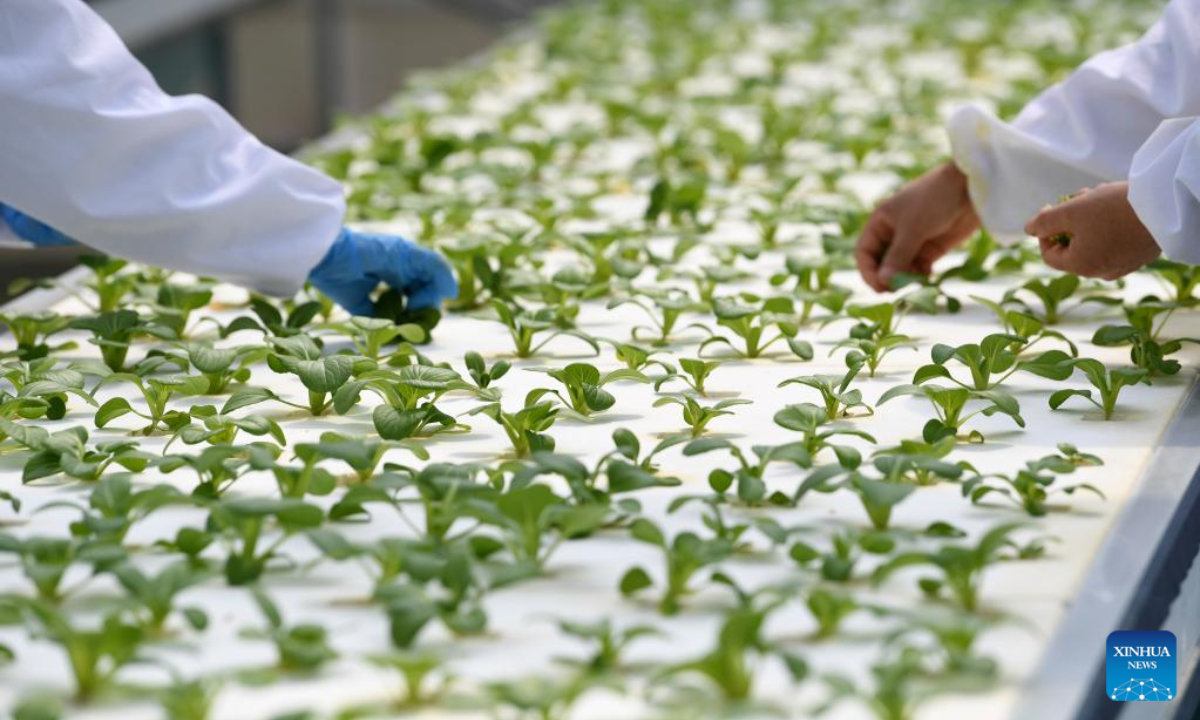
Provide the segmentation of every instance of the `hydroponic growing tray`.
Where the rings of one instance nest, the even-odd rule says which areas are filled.
[[[814,471],[785,461],[766,466],[761,497],[752,480],[715,493],[709,473],[739,465],[727,448],[683,442],[665,449],[638,482],[676,478],[679,484],[614,495],[601,524],[570,535],[550,524],[536,536],[547,556],[539,572],[502,582],[521,547],[487,520],[472,535],[503,539],[487,553],[471,548],[472,584],[487,624],[448,630],[446,617],[434,617],[403,652],[407,662],[436,656],[431,685],[448,691],[420,707],[396,707],[402,683],[378,656],[395,657],[395,606],[377,597],[365,565],[320,549],[307,530],[288,535],[256,585],[278,605],[284,626],[319,624],[337,655],[311,672],[281,672],[274,642],[254,635],[268,624],[246,585],[230,585],[222,540],[200,552],[212,575],[179,593],[163,634],[142,646],[148,660],[120,670],[119,688],[88,703],[67,703],[65,716],[81,719],[164,717],[156,694],[174,682],[212,678],[212,719],[265,720],[282,716],[459,718],[538,717],[536,705],[578,682],[578,697],[543,716],[574,719],[776,717],[957,719],[1184,718],[1194,710],[1200,576],[1194,573],[1198,403],[1192,382],[1200,352],[1188,344],[1173,355],[1184,369],[1123,389],[1111,420],[1077,396],[1052,411],[1052,392],[1090,387],[1080,371],[1061,381],[1017,371],[998,388],[1019,403],[1023,429],[1005,411],[970,418],[946,458],[964,473],[910,489],[875,531],[855,488],[809,490],[794,506],[769,495],[794,496]],[[513,41],[478,66],[441,77],[323,150],[313,161],[345,181],[360,226],[421,238],[447,251],[476,306],[449,313],[415,351],[461,376],[436,407],[471,429],[393,445],[383,459],[404,465],[475,464],[496,472],[513,452],[504,430],[478,409],[499,397],[503,410],[518,411],[531,390],[562,387],[546,371],[585,361],[604,374],[628,367],[615,350],[649,320],[641,307],[609,302],[670,288],[689,297],[667,345],[641,342],[678,371],[713,332],[741,342],[701,293],[749,306],[779,295],[813,303],[813,317],[768,323],[767,336],[795,334],[754,359],[709,343],[703,357],[723,360],[707,380],[702,406],[733,400],[700,437],[750,448],[796,442],[799,417],[775,419],[787,406],[822,402],[817,390],[785,379],[846,372],[846,336],[877,302],[845,262],[848,243],[872,202],[945,151],[934,129],[942,102],[983,95],[1007,104],[1072,61],[1032,50],[1064,47],[1052,13],[1024,5],[981,29],[969,17],[911,16],[873,2],[841,3],[827,26],[814,21],[829,7],[653,1],[604,3],[550,14],[541,30]],[[939,263],[939,284],[901,288],[897,332],[912,339],[851,381],[866,405],[815,429],[868,433],[831,436],[811,464],[879,474],[873,454],[920,438],[933,409],[922,396],[878,400],[930,362],[933,347],[976,343],[1003,327],[988,301],[1035,317],[1043,309],[1022,283],[1056,277],[1019,250],[992,248],[985,237]],[[678,404],[693,395],[680,378],[659,387],[627,375],[604,387],[614,402],[589,418],[573,418],[551,394],[539,399],[560,408],[544,470],[613,461],[614,430],[629,430],[645,451],[687,429]],[[1179,636],[1179,686],[1165,703],[1111,703],[1103,695],[1104,640],[1110,630],[1160,628]],[[20,478],[32,453],[15,448],[0,455],[0,487],[21,499],[20,511],[0,510],[11,537],[67,536],[97,484],[53,476],[23,485]],[[1080,286],[1065,306],[1093,291],[1113,302],[1074,306],[1024,360],[1069,344],[1112,369],[1131,365],[1129,346],[1095,346],[1092,335],[1150,294],[1170,296],[1161,274],[1138,273],[1121,285]],[[904,552],[966,546],[1007,524],[1016,524],[1003,561],[987,564],[973,611],[957,610],[945,587],[934,600],[917,583],[938,574],[923,564],[872,579],[875,569]],[[44,694],[67,702],[74,684],[62,650],[27,620],[0,630],[15,659],[0,669],[0,709]],[[1050,490],[1087,483],[1102,491],[1051,495],[1044,516],[1032,516],[996,492],[972,504],[960,480],[1015,473],[1065,444],[1102,460],[1054,476]],[[276,422],[287,438],[278,465],[297,468],[296,447],[332,432],[372,441],[379,397],[366,391],[349,410],[317,416],[273,400],[229,412]],[[745,523],[736,547],[696,572],[677,613],[661,613],[664,555],[637,519],[653,521],[669,539],[688,530],[708,540]],[[133,524],[124,542],[129,562],[149,573],[182,557],[171,542],[182,527],[204,528],[210,505],[165,506]],[[110,572],[72,563],[60,612],[82,628],[127,610],[129,596]],[[529,358],[513,358],[513,337],[486,300],[507,291],[523,306],[548,309],[551,329],[574,327],[599,341],[562,334]],[[380,506],[363,519],[322,516],[320,526],[368,549],[388,537],[415,538],[423,513]],[[658,631],[632,640],[614,674],[583,673],[594,647],[558,626],[601,622]],[[91,315],[90,270],[10,303],[3,314]],[[306,387],[260,358],[223,395],[172,398],[170,409],[222,403],[251,386],[304,406]],[[145,422],[128,413],[96,428],[96,408],[72,395],[65,418],[23,422],[51,430],[87,427],[90,445],[126,439]],[[245,291],[220,284],[185,325],[192,340],[250,312]],[[760,114],[810,107],[824,108],[803,135],[732,173],[735,157],[774,150]],[[712,678],[683,666],[717,649],[721,628],[757,613],[765,624]],[[660,98],[655,38],[694,42],[706,55]],[[829,554],[837,537],[895,546],[874,554],[856,546],[850,582],[831,579],[805,552]],[[901,647],[915,652],[920,669],[900,681],[898,715],[879,703],[877,667],[896,668]],[[956,669],[929,628],[935,620],[962,622],[977,637]],[[1125,40],[1147,18],[1128,7],[1093,21],[1092,43]],[[327,513],[364,481],[331,456],[318,463],[340,481],[330,494],[301,496]],[[120,305],[159,314],[156,283],[198,289],[196,278],[150,275]],[[229,498],[275,499],[281,491],[272,471],[254,469],[225,491]],[[1185,298],[1156,330],[1161,338],[1200,337],[1200,316]],[[522,246],[502,283],[489,285],[470,254],[480,244],[496,257]],[[151,466],[133,474],[136,489],[165,484],[189,494],[197,482],[187,468],[165,474]],[[323,339],[325,355],[358,352],[343,328],[319,318],[304,327]],[[491,388],[473,388],[466,354],[513,365]],[[63,364],[100,357],[84,333],[72,329],[51,338],[79,346],[53,353]],[[850,603],[834,631],[823,637],[807,603]],[[934,23],[953,32],[981,77],[930,38]],[[217,346],[269,345],[283,330],[268,328],[213,340]],[[0,594],[32,592],[20,563],[0,566]],[[122,396],[141,411],[146,405],[127,381],[97,391],[98,406]],[[560,475],[535,478],[567,506],[583,504]],[[829,270],[813,294],[792,289],[805,263]],[[778,188],[784,190],[770,243],[759,211]],[[932,83],[934,102],[904,105],[908,81]],[[131,364],[172,343],[142,337],[130,347]],[[136,436],[139,451],[161,456],[170,435]],[[651,88],[629,120],[623,83]],[[731,690],[742,661],[751,669],[748,699]],[[871,129],[880,107],[902,119],[881,135]],[[898,26],[911,32],[905,58],[895,59]],[[206,627],[189,627],[183,608],[203,609]],[[945,272],[980,258],[983,276]],[[197,453],[208,445],[174,441],[169,453]],[[511,467],[499,476],[504,495],[517,493]],[[702,139],[680,151],[676,125]],[[590,51],[605,59],[603,71],[581,65]],[[420,590],[442,598],[446,589],[431,581]],[[713,500],[672,507],[689,494]],[[742,148],[713,122],[744,136]]]

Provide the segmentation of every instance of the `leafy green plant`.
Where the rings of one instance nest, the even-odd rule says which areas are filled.
[[[786,429],[803,433],[803,448],[814,458],[824,449],[829,449],[838,459],[840,465],[849,469],[857,468],[861,463],[861,453],[853,446],[833,444],[830,439],[840,436],[854,437],[874,444],[877,440],[871,435],[861,430],[851,428],[832,426],[825,409],[810,403],[802,403],[787,406],[776,413],[773,419],[776,424]]]
[[[873,414],[873,409],[863,401],[861,391],[849,387],[866,363],[866,358],[861,352],[853,351],[846,354],[845,359],[847,372],[840,376],[834,375],[812,375],[795,377],[782,381],[777,387],[784,387],[790,385],[802,385],[816,390],[820,393],[825,409],[827,420],[833,420],[851,416],[851,411],[861,407],[866,414]]]
[[[635,521],[630,527],[630,535],[636,540],[658,547],[663,553],[665,560],[665,572],[663,593],[659,603],[659,610],[665,615],[676,615],[681,609],[683,600],[692,593],[691,583],[695,575],[703,569],[717,564],[734,554],[734,545],[728,541],[721,539],[706,540],[691,532],[682,532],[669,541],[657,525],[644,517]],[[650,575],[640,567],[634,567],[625,573],[620,582],[620,592],[626,596],[631,596],[654,585]]]
[[[212,504],[205,532],[223,540],[229,551],[223,569],[229,585],[246,585],[254,582],[265,572],[268,563],[278,557],[280,547],[292,534],[319,526],[324,521],[325,515],[321,508],[294,498],[277,499],[261,498],[223,499]],[[272,519],[281,531],[272,541],[267,536]]]
[[[821,549],[810,543],[796,540],[789,548],[789,557],[800,566],[818,570],[823,580],[841,583],[849,582],[855,579],[854,569],[864,552],[873,555],[887,555],[894,550],[896,543],[891,534],[878,530],[862,531],[848,529],[831,535],[829,549]]]
[[[111,466],[116,465],[132,472],[141,472],[153,461],[154,456],[140,450],[137,443],[129,441],[101,443],[93,447],[88,446],[89,435],[83,427],[75,427],[51,433],[43,428],[31,425],[20,425],[0,418],[0,429],[16,442],[32,452],[22,471],[22,481],[27,483],[61,474],[83,481],[95,481],[101,478]]]
[[[582,340],[598,355],[600,351],[598,343],[590,336],[578,330],[560,328],[555,323],[555,315],[553,309],[545,308],[535,311],[528,311],[513,303],[509,303],[499,300],[492,300],[492,306],[500,321],[508,329],[515,348],[515,355],[519,358],[527,358],[537,355],[548,343],[561,336],[570,336]],[[546,334],[545,338],[536,343],[537,335]]]
[[[426,342],[428,338],[426,331],[419,325],[411,323],[405,324],[398,324],[386,318],[351,317],[348,322],[337,328],[351,339],[359,355],[375,361],[386,360],[383,348],[400,340],[407,343],[416,344]]]
[[[1003,550],[1016,546],[1010,536],[1023,526],[1019,524],[1003,524],[992,528],[982,535],[976,543],[967,545],[946,544],[934,551],[909,551],[900,553],[878,567],[873,574],[873,581],[880,584],[901,568],[916,566],[930,566],[940,577],[932,578],[922,578],[919,583],[921,589],[928,597],[938,597],[944,590],[958,606],[968,612],[976,612],[979,608],[979,584],[983,574],[989,567],[1004,559]]]
[[[7,327],[16,343],[16,348],[11,354],[24,361],[36,360],[60,352],[73,349],[78,346],[72,341],[55,346],[48,345],[49,338],[67,329],[71,322],[71,318],[50,311],[25,314],[5,313],[0,314],[0,323]]]
[[[435,403],[442,395],[455,390],[470,390],[471,386],[465,382],[457,372],[449,368],[420,364],[403,366],[395,370],[375,369],[359,372],[356,378],[341,385],[334,394],[333,405],[338,414],[346,414],[357,404],[363,391],[371,391],[385,402],[375,407],[371,415],[376,431],[384,440],[401,441],[413,437],[455,430],[466,430],[453,417],[441,411]]]
[[[207,579],[207,573],[198,570],[185,562],[172,563],[155,574],[149,574],[127,561],[110,571],[126,592],[130,603],[134,608],[142,626],[149,637],[158,637],[165,634],[167,621],[177,609],[176,600],[178,595]],[[193,629],[203,631],[208,625],[208,614],[198,606],[178,608],[178,612]]]
[[[880,397],[877,405],[882,405],[898,397],[910,395],[926,398],[933,407],[937,417],[928,421],[923,427],[922,436],[927,443],[934,443],[945,437],[959,437],[968,420],[979,414],[989,417],[998,414],[1006,415],[1019,427],[1025,427],[1025,421],[1021,415],[1018,401],[1010,394],[1000,390],[977,391],[961,387],[952,388],[935,385],[924,384],[920,385],[902,385],[891,388]],[[977,430],[971,430],[965,438],[971,442],[982,442],[985,437]],[[982,403],[975,410],[968,410],[971,402]]]
[[[735,484],[738,501],[752,505],[762,503],[768,499],[768,490],[764,477],[768,465],[774,462],[785,462],[801,468],[812,468],[812,457],[802,441],[776,446],[755,445],[751,448],[753,459],[749,458],[736,444],[721,438],[697,438],[688,443],[683,450],[684,456],[691,457],[719,450],[728,451],[738,462],[738,467],[733,472],[718,467],[710,471],[708,479],[710,487],[721,496]]]
[[[1037,460],[1027,462],[1024,467],[1012,475],[1000,474],[981,475],[972,478],[962,484],[963,495],[970,498],[973,503],[978,503],[989,495],[995,493],[1007,498],[1033,516],[1043,516],[1050,510],[1047,501],[1051,493],[1058,492],[1070,495],[1080,491],[1090,492],[1104,499],[1104,493],[1094,485],[1085,482],[1059,487],[1053,487],[1059,476],[1074,473],[1077,468],[1103,465],[1102,459],[1094,455],[1080,452],[1075,446],[1067,443],[1060,443],[1056,454],[1047,455]]]
[[[13,554],[19,558],[25,578],[34,586],[38,601],[52,605],[56,605],[83,586],[77,585],[67,589],[63,587],[64,578],[71,567],[77,563],[92,564],[94,568],[119,562],[125,558],[125,552],[118,546],[73,538],[38,536],[19,538],[6,533],[0,533],[0,552]]]
[[[558,496],[547,485],[533,484],[524,487],[512,488],[495,497],[494,505],[476,508],[474,515],[484,523],[501,531],[504,545],[517,562],[540,569],[562,542],[591,533],[604,522],[609,510],[604,505],[573,505]],[[553,542],[547,542],[547,537],[555,535]]]
[[[526,398],[526,405],[535,403],[548,394],[558,398],[567,408],[578,416],[585,418],[611,408],[617,399],[603,387],[608,384],[620,381],[630,381],[648,384],[649,378],[637,371],[621,368],[603,374],[593,365],[578,362],[568,364],[561,368],[538,369],[561,384],[566,393],[565,398],[557,389],[539,389],[531,391]]]
[[[257,637],[269,640],[275,645],[278,658],[277,663],[278,669],[285,672],[313,673],[338,656],[336,652],[328,643],[328,632],[323,626],[313,623],[303,623],[290,626],[286,625],[276,604],[262,590],[254,589],[252,594],[267,623],[264,629],[245,633],[250,637]]]
[[[641,638],[661,635],[659,630],[649,625],[633,625],[622,628],[615,627],[612,621],[607,618],[593,623],[559,621],[559,628],[565,634],[589,644],[591,651],[585,658],[579,660],[559,658],[559,662],[578,668],[590,674],[605,675],[621,673],[631,668],[631,664],[623,657],[631,645]]]
[[[682,381],[697,394],[702,397],[708,397],[707,382],[712,373],[724,363],[718,360],[709,360],[686,358],[679,358],[679,366],[680,372],[674,372],[672,368],[666,375],[654,379],[654,390],[657,392],[661,391],[662,386],[675,380]]]
[[[813,357],[813,349],[810,343],[797,337],[799,330],[799,320],[796,314],[793,299],[785,297],[775,297],[761,302],[758,307],[741,304],[732,300],[719,298],[712,301],[713,309],[718,325],[727,329],[741,342],[740,346],[732,339],[716,334],[705,325],[692,325],[710,336],[700,344],[699,354],[712,344],[727,345],[737,356],[745,358],[758,358],[779,341],[784,341],[795,356],[806,361]],[[754,296],[743,296],[748,302],[758,302]],[[767,334],[773,327],[777,333],[768,339]]]
[[[1120,393],[1126,387],[1138,384],[1149,384],[1149,372],[1141,368],[1106,368],[1100,361],[1088,358],[1078,358],[1062,362],[1061,367],[1073,370],[1077,369],[1083,372],[1095,390],[1095,395],[1091,389],[1065,389],[1054,392],[1049,399],[1049,404],[1052,409],[1058,409],[1068,400],[1073,397],[1082,397],[1090,402],[1103,412],[1105,421],[1112,419]]]
[[[902,347],[912,347],[914,342],[911,338],[898,332],[897,327],[903,313],[897,302],[885,302],[867,306],[850,305],[846,307],[846,315],[857,321],[850,329],[848,338],[836,344],[834,350],[848,348],[862,355],[870,376],[874,377],[879,367],[887,355]]]
[[[192,341],[183,346],[188,365],[208,381],[206,395],[217,395],[224,394],[232,383],[245,383],[251,378],[251,366],[264,360],[269,351],[262,346],[243,346],[231,348],[219,348],[207,343]]]
[[[505,411],[498,401],[477,407],[468,412],[469,415],[482,414],[490,418],[503,428],[508,438],[514,454],[518,458],[529,458],[536,451],[554,451],[555,441],[547,432],[554,424],[558,418],[559,408],[549,401],[526,404],[516,412]]]
[[[477,396],[485,400],[498,401],[500,397],[499,389],[491,386],[498,381],[508,373],[512,365],[507,361],[501,360],[497,361],[489,368],[481,355],[474,351],[469,351],[465,356],[464,360],[470,376],[475,384]]]
[[[163,339],[174,339],[174,333],[165,327],[146,324],[134,310],[116,310],[98,315],[73,319],[68,325],[69,329],[85,330],[93,335],[88,341],[97,346],[106,365],[114,372],[119,373],[124,371],[127,357],[133,340],[137,335],[148,334]]]
[[[147,638],[141,627],[122,618],[119,611],[105,615],[95,629],[86,629],[73,623],[64,611],[42,600],[20,598],[12,600],[39,631],[40,636],[59,646],[66,655],[75,684],[75,700],[85,703],[93,701],[102,694],[113,689],[118,675],[125,667],[140,660],[142,648]]]
[[[933,379],[946,379],[968,390],[985,391],[994,389],[1019,370],[1027,370],[1044,376],[1056,374],[1061,363],[1072,358],[1061,350],[1048,350],[1032,360],[1019,361],[1018,356],[1028,345],[1028,339],[1014,334],[990,334],[977,344],[971,343],[955,347],[943,344],[935,344],[931,350],[932,363],[923,366],[914,373],[913,383],[918,385]],[[954,377],[947,366],[952,360],[969,369],[970,382],[963,382]]]
[[[631,335],[636,343],[644,340],[638,333],[648,334],[647,340],[658,346],[664,346],[670,343],[679,321],[684,313],[695,309],[695,303],[686,292],[675,290],[654,291],[642,290],[634,297],[612,299],[606,306],[610,310],[628,304],[634,305],[643,310],[651,323],[650,327],[638,325],[632,328]]]
[[[161,378],[144,378],[128,373],[115,373],[103,379],[97,385],[94,392],[98,392],[102,387],[118,382],[128,382],[138,389],[147,408],[145,412],[136,409],[128,400],[121,396],[114,397],[102,404],[96,412],[95,423],[98,428],[104,428],[114,420],[128,414],[133,414],[148,421],[148,425],[137,432],[143,435],[150,435],[164,428],[174,431],[191,421],[188,412],[168,410],[168,405],[173,398],[204,394],[209,387],[209,381],[203,376],[180,376]]]
[[[1097,329],[1092,338],[1092,344],[1102,347],[1130,346],[1130,360],[1137,367],[1148,371],[1150,377],[1176,375],[1182,367],[1181,362],[1168,357],[1181,350],[1184,343],[1200,343],[1198,339],[1192,338],[1160,339],[1160,334],[1176,306],[1172,303],[1165,303],[1153,300],[1144,300],[1135,305],[1124,307],[1127,325],[1106,325]]]
[[[304,406],[288,402],[271,393],[261,399],[274,399],[296,407],[306,408],[313,416],[320,416],[333,407],[333,395],[345,385],[356,372],[374,368],[375,362],[346,355],[323,355],[320,347],[312,338],[303,334],[296,334],[286,337],[274,337],[268,339],[275,351],[267,357],[268,366],[276,373],[296,375],[308,392],[308,405]],[[239,394],[235,393],[222,411],[228,413],[235,398],[250,397],[249,393]]]
[[[1019,287],[1005,293],[1002,304],[1017,304],[1025,308],[1028,313],[1035,316],[1047,325],[1058,325],[1068,312],[1089,303],[1108,305],[1120,304],[1119,299],[1096,293],[1090,293],[1081,297],[1073,304],[1066,304],[1081,288],[1081,279],[1076,275],[1063,274],[1050,280],[1034,279],[1029,280]],[[1040,303],[1042,312],[1038,313],[1022,299],[1022,292],[1032,296]]]
[[[740,405],[752,404],[749,400],[732,398],[728,398],[709,405],[703,405],[693,397],[689,396],[681,397],[665,396],[657,399],[652,406],[657,407],[676,405],[682,408],[683,422],[690,428],[690,433],[693,438],[699,437],[705,433],[709,424],[718,417],[734,415],[728,408]]]

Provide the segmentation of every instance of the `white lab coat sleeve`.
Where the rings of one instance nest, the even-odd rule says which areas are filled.
[[[264,146],[216,104],[199,96],[172,97],[164,93],[106,23],[80,0],[1,0],[0,5],[0,200],[99,250],[136,261],[230,281],[268,294],[287,295],[297,291],[337,238],[346,212],[342,188],[336,181]]]
[[[1129,199],[1137,215],[1158,243],[1164,254],[1169,259],[1190,264],[1200,264],[1200,119],[1193,117],[1165,121],[1135,155],[1129,177]]]
[[[1136,153],[1167,118],[1200,115],[1200,0],[1172,0],[1163,17],[1138,42],[1091,58],[1063,82],[1050,88],[1028,104],[1012,123],[1004,123],[979,106],[966,106],[951,114],[948,129],[955,162],[969,178],[970,195],[985,226],[999,238],[1010,241],[1024,236],[1022,228],[1043,206],[1059,202],[1059,197],[1100,183],[1127,179]]]

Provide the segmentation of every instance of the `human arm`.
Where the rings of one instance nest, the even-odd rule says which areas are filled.
[[[340,236],[345,207],[339,183],[262,145],[217,105],[199,96],[168,97],[104,22],[79,0],[6,0],[0,7],[0,158],[0,200],[97,249],[129,259],[230,281],[267,293],[285,295],[298,289]]]

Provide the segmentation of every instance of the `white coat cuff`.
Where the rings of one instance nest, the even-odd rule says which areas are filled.
[[[1166,120],[1134,156],[1129,178],[1129,200],[1136,214],[1158,243],[1167,259],[1190,264],[1200,264],[1200,119],[1194,117]]]

